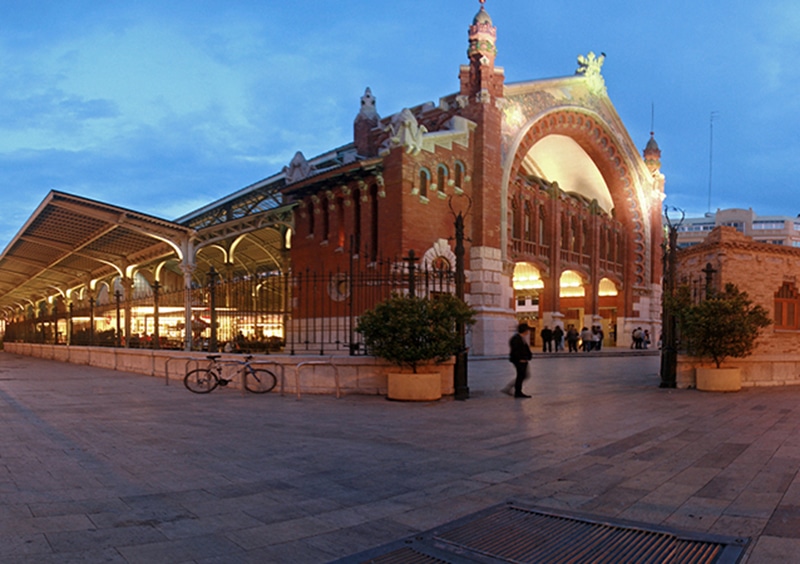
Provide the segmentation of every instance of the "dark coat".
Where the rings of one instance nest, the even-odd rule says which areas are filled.
[[[509,341],[510,351],[509,360],[513,363],[517,363],[521,361],[529,361],[532,357],[532,353],[530,347],[520,333],[515,333]]]

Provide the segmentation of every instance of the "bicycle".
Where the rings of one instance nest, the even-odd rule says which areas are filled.
[[[184,379],[184,386],[192,392],[200,394],[208,393],[220,386],[224,387],[234,379],[232,378],[225,378],[222,373],[224,364],[242,364],[241,372],[245,388],[248,392],[262,394],[270,391],[277,385],[277,376],[269,370],[253,368],[250,363],[252,356],[246,357],[244,361],[233,361],[219,362],[220,355],[207,355],[211,363],[210,368],[198,368],[187,373]]]

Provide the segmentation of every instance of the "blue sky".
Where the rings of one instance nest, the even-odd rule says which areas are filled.
[[[309,157],[352,141],[352,123],[365,87],[373,89],[381,116],[457,91],[459,65],[466,63],[467,28],[479,7],[478,0],[394,0],[387,2],[352,0],[297,2],[226,0],[99,2],[95,0],[0,0],[0,250],[6,247],[51,188],[173,219],[276,172],[299,150]],[[609,95],[639,148],[648,141],[654,104],[656,137],[661,148],[668,203],[698,215],[709,209],[709,116],[715,111],[711,208],[752,207],[759,215],[800,213],[800,63],[800,5],[794,0],[712,2],[701,0],[648,3],[613,0],[487,0],[486,7],[498,29],[498,65],[504,66],[508,83],[574,74],[577,54],[606,52],[604,74]]]

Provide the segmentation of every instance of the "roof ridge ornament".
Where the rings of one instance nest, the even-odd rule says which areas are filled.
[[[602,52],[598,58],[592,50],[586,56],[580,55],[577,56],[578,67],[575,73],[577,75],[583,75],[586,79],[590,92],[596,95],[604,95],[607,93],[605,83],[601,71],[606,54]]]
[[[286,184],[291,184],[297,182],[306,178],[312,174],[314,168],[306,159],[301,151],[297,151],[295,155],[291,160],[289,165],[284,167],[282,172],[285,174]]]

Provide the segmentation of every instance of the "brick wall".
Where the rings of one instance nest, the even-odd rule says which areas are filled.
[[[721,289],[728,283],[733,283],[756,303],[767,309],[769,315],[773,320],[775,316],[775,295],[785,282],[796,284],[800,276],[800,249],[789,247],[759,243],[729,227],[717,227],[702,244],[680,250],[677,264],[678,282],[691,283],[696,287],[705,285],[705,275],[702,271],[709,263],[716,272],[712,276],[712,286]],[[732,366],[740,365],[747,368],[743,378],[743,385],[773,385],[791,383],[800,383],[800,330],[776,330],[773,323],[762,331],[755,353],[746,359],[729,359],[725,364]],[[690,368],[698,362],[684,358],[684,364]]]

